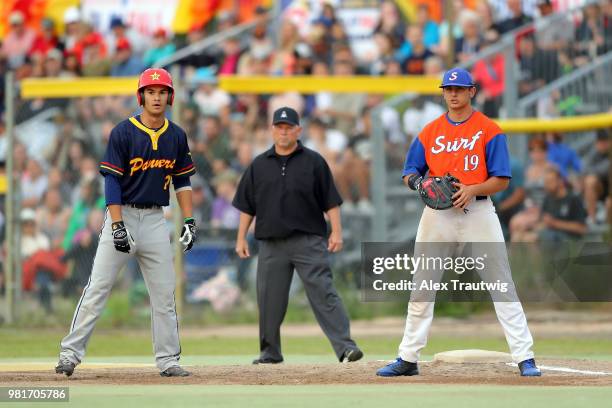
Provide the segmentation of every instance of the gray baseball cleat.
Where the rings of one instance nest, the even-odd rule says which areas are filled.
[[[182,367],[178,366],[172,366],[161,372],[160,371],[160,375],[163,377],[186,377],[191,375],[191,373],[183,369]]]
[[[76,365],[68,360],[64,358],[60,358],[59,362],[55,368],[55,372],[58,374],[64,374],[69,377],[73,374]]]

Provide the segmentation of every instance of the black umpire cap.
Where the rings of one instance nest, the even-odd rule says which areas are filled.
[[[283,107],[276,110],[273,115],[273,125],[276,125],[280,123],[285,123],[296,126],[299,126],[299,116],[297,112],[293,109],[289,107]]]

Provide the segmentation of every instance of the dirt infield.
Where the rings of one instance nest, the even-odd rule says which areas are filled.
[[[0,373],[0,385],[59,386],[64,384],[77,385],[83,384],[114,385],[182,384],[219,385],[259,385],[344,384],[393,384],[404,383],[427,384],[465,384],[567,386],[612,386],[612,361],[564,360],[551,360],[543,359],[538,361],[543,368],[543,376],[539,378],[521,378],[518,373],[518,369],[503,363],[470,364],[458,364],[434,362],[424,362],[420,364],[421,375],[412,377],[382,378],[375,375],[376,369],[386,364],[381,361],[362,362],[347,364],[285,364],[261,366],[242,365],[224,366],[199,366],[187,367],[194,375],[186,378],[161,378],[154,367],[125,368],[125,367],[78,368],[70,378],[53,373],[52,367],[47,371],[4,371]],[[556,371],[558,368],[607,373],[603,375]]]

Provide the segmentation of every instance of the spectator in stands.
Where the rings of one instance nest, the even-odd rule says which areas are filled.
[[[240,213],[237,209],[232,206],[231,202],[236,192],[237,184],[239,180],[239,175],[232,170],[227,170],[217,175],[213,180],[213,185],[216,192],[216,197],[212,204],[211,225],[213,228],[234,229],[238,228]]]
[[[421,132],[425,125],[445,113],[445,109],[439,104],[434,102],[431,98],[424,95],[421,95],[414,99],[411,105],[404,113],[402,118],[403,128],[404,131],[410,140],[414,139]]]
[[[204,143],[202,147],[202,152],[210,164],[215,168],[215,162],[220,161],[227,163],[233,158],[233,153],[230,148],[229,141],[229,136],[227,132],[227,128],[223,127],[218,116],[209,115],[204,117],[201,122],[201,130]]]
[[[238,112],[231,114],[229,129],[228,127],[229,140],[229,144],[234,156],[230,161],[235,157],[235,152],[237,151],[239,144],[250,139],[250,135],[247,132],[244,122],[244,114]]]
[[[63,283],[63,292],[65,296],[80,296],[89,278],[98,244],[100,231],[104,220],[104,212],[99,209],[93,209],[87,216],[86,226],[76,232],[70,246],[62,257],[62,262],[73,261],[70,275]]]
[[[598,55],[601,55],[609,49],[610,43],[606,48],[606,38],[610,39],[610,27],[605,27],[605,21],[599,5],[595,3],[585,6],[583,14],[583,20],[576,30],[575,36],[574,47],[576,54],[575,64],[579,66],[589,62]]]
[[[36,215],[33,209],[27,208],[23,208],[20,215],[21,221],[21,238],[22,274],[22,288],[26,291],[37,291],[39,301],[46,312],[52,313],[51,294],[51,286],[52,282],[62,279],[66,274],[66,266],[60,262],[61,250],[51,250],[50,240],[46,235],[39,231],[36,222]]]
[[[268,8],[261,6],[257,6],[254,12],[253,21],[254,25],[253,32],[253,36],[255,40],[259,40],[264,37],[268,37],[273,33],[275,28],[273,24],[270,24],[270,11]]]
[[[262,96],[254,94],[238,94],[234,99],[234,103],[232,107],[232,111],[242,113],[244,116],[244,123],[247,130],[252,132],[255,128],[258,121],[267,116],[267,107],[268,99]]]
[[[270,72],[274,75],[290,75],[294,74],[296,65],[296,59],[294,53],[295,48],[300,41],[300,37],[298,29],[294,23],[287,19],[282,21],[279,33],[279,40],[280,42],[270,64]]]
[[[330,29],[338,20],[336,16],[336,11],[333,5],[328,2],[323,3],[321,13],[319,17],[315,19],[315,23],[320,23],[328,29]]]
[[[349,45],[349,38],[347,33],[342,22],[338,20],[332,26],[330,30],[329,36],[330,42],[332,46],[343,45]]]
[[[390,0],[384,0],[380,7],[380,19],[373,33],[384,33],[389,35],[394,49],[398,48],[402,43],[404,39],[405,27],[402,17],[395,3]]]
[[[81,20],[81,13],[77,7],[70,7],[65,10],[63,18],[65,29],[64,40],[65,50],[72,50],[76,46],[77,42],[82,36],[82,32],[83,30]],[[80,61],[80,57],[78,54],[77,57]]]
[[[204,67],[196,70],[191,80],[199,86],[193,94],[193,101],[197,106],[201,115],[208,116],[217,116],[221,121],[223,126],[229,125],[230,107],[231,99],[229,94],[217,86],[218,82],[217,78],[212,69],[208,67]]]
[[[334,127],[346,135],[352,134],[354,130],[354,124],[360,113],[365,105],[365,95],[357,93],[332,93],[330,106],[326,109],[319,110],[322,115],[322,119],[332,121]],[[354,67],[352,61],[348,60],[335,60],[333,67],[334,76],[350,76],[354,74]]]
[[[563,135],[558,132],[546,132],[547,150],[547,159],[556,166],[563,178],[567,181],[572,181],[571,175],[581,174],[582,169],[582,165],[577,153],[569,146],[563,142]]]
[[[546,196],[542,208],[542,214],[538,230],[538,239],[541,241],[548,241],[561,242],[569,240],[581,238],[587,231],[587,226],[585,222],[587,215],[581,198],[577,195],[569,191],[565,182],[558,169],[552,167],[547,170],[545,177],[545,182]]]
[[[383,32],[374,34],[374,40],[376,44],[377,51],[377,55],[375,60],[370,63],[370,75],[381,75],[385,72],[388,61],[395,59],[396,50],[392,47],[391,36]]]
[[[190,151],[193,150],[193,145],[195,144],[198,131],[198,121],[200,114],[200,112],[197,104],[196,104],[191,100],[186,103],[181,111],[181,117],[180,122],[182,127],[186,133],[190,149]]]
[[[371,150],[371,137],[372,131],[371,112],[370,108],[364,106],[358,118],[354,133],[351,136],[342,156],[336,181],[337,187],[344,201],[343,205],[345,213],[351,213],[356,211],[365,214],[371,214],[374,210],[373,206],[370,200],[370,172]],[[354,187],[357,191],[357,199],[356,201],[353,192]]]
[[[46,174],[46,164],[43,163],[41,159],[31,157],[28,161],[26,172],[21,177],[21,195],[22,199],[21,203],[22,207],[34,208],[40,204],[45,191],[46,191],[48,182]]]
[[[544,51],[536,47],[534,39],[532,35],[526,35],[520,38],[519,51],[520,49],[520,58],[521,80],[519,84],[519,90],[521,95],[525,95],[538,89],[557,78],[560,72],[559,62],[555,53],[551,51]]]
[[[477,2],[474,10],[478,15],[481,28],[482,32],[486,33],[491,30],[495,31],[499,36],[499,30],[497,26],[494,21],[493,14],[491,7],[488,1],[480,1]]]
[[[425,3],[420,3],[418,7],[414,24],[420,27],[423,34],[423,42],[425,46],[430,49],[438,45],[440,41],[439,34],[439,28],[437,23],[431,20],[430,16],[429,5]]]
[[[143,60],[145,67],[150,67],[165,58],[173,54],[176,50],[175,44],[171,42],[167,32],[164,28],[158,28],[154,33],[152,47],[147,50],[144,55]]]
[[[63,70],[63,57],[62,52],[58,49],[49,49],[44,58],[44,68],[45,76],[51,78],[60,78],[67,77],[69,74]]]
[[[601,129],[597,131],[597,138],[594,147],[586,156],[584,162],[584,193],[589,226],[605,222],[605,213],[603,207],[598,211],[598,203],[601,202],[605,203],[605,207],[610,211],[610,205],[609,190],[610,186],[609,173],[610,162],[609,155],[611,133],[610,128],[606,129]]]
[[[473,77],[476,82],[479,86],[479,91],[477,94],[476,99],[482,107],[482,112],[489,117],[499,117],[499,108],[501,107],[504,89],[505,61],[503,53],[499,53],[480,60],[474,64],[472,71]],[[495,44],[499,38],[499,34],[494,30],[490,30],[485,33],[483,47]]]
[[[275,47],[271,39],[267,34],[266,27],[256,26],[250,38],[248,52],[245,52],[241,57],[238,64],[238,73],[242,74],[261,75],[259,74],[268,75],[270,70],[270,61],[273,57],[274,49]],[[252,59],[255,59],[266,63],[265,69],[260,68],[258,69],[254,69],[250,66]]]
[[[259,48],[251,47],[249,51],[242,54],[238,66],[238,75],[245,75],[266,76],[270,74],[271,68],[271,63],[273,48],[263,47]],[[294,56],[295,60],[297,61],[297,56]]]
[[[110,31],[105,38],[105,41],[107,45],[109,55],[114,55],[121,40],[125,40],[129,44],[130,44],[133,55],[138,57],[142,57],[147,45],[145,40],[141,34],[127,26],[121,17],[117,16],[111,17],[110,26]]]
[[[238,21],[236,14],[232,11],[228,10],[223,10],[217,14],[216,19],[217,27],[216,31],[221,32],[229,29],[236,25]]]
[[[191,176],[193,210],[193,216],[199,229],[209,226],[211,215],[211,198],[214,196],[204,180],[200,175]]]
[[[526,15],[523,10],[522,0],[508,0],[507,5],[510,10],[511,16],[499,22],[497,25],[499,31],[502,35],[508,32],[523,26],[531,22],[532,18]]]
[[[462,63],[467,61],[481,49],[483,42],[483,36],[480,25],[479,16],[474,12],[470,10],[464,10],[460,13],[459,22],[462,28],[463,36],[458,39],[455,43],[455,60]]]
[[[205,49],[185,57],[178,61],[180,65],[193,67],[195,68],[212,66],[217,64],[215,53],[212,49]],[[206,30],[204,25],[198,23],[191,27],[186,37],[186,42],[185,46],[189,46],[201,42],[206,36]],[[252,41],[257,41],[254,36]]]
[[[36,37],[36,33],[25,25],[25,18],[22,12],[18,11],[13,11],[9,16],[8,20],[10,28],[8,32],[2,41],[0,52],[3,56],[7,58],[8,62],[10,68],[15,69],[23,64],[26,56],[34,43]]]
[[[269,149],[273,142],[267,125],[265,121],[258,121],[254,129],[253,152],[253,157],[255,157]]]
[[[112,66],[109,74],[114,77],[135,76],[139,75],[143,70],[143,63],[140,58],[133,53],[132,46],[126,38],[120,38],[117,42],[115,49],[115,53],[112,58]]]
[[[90,176],[82,179],[79,186],[79,196],[76,202],[74,202],[71,214],[64,239],[62,243],[62,249],[67,250],[73,245],[73,241],[77,232],[86,226],[88,217],[91,211],[96,210],[104,210],[106,205],[104,197],[100,192],[100,187],[99,180]]]
[[[523,242],[526,240],[534,241],[534,235],[537,222],[541,216],[541,210],[545,195],[544,184],[546,172],[550,168],[555,166],[547,160],[547,146],[545,140],[538,138],[534,138],[529,141],[529,153],[531,162],[525,171],[525,177],[524,186],[526,195],[525,202],[525,209],[513,216],[509,223],[511,239],[514,242]]]
[[[423,42],[423,36],[422,29],[416,25],[412,25],[407,29],[408,33],[408,40],[411,45],[411,50],[410,54],[403,63],[404,73],[411,75],[423,75],[425,71],[425,60],[434,55],[433,52],[426,47]]]
[[[307,44],[309,45],[313,53],[313,58],[316,60],[322,61],[327,64],[329,64],[331,57],[332,48],[326,36],[326,31],[324,25],[320,24],[313,24],[311,27],[306,39]]]
[[[346,135],[335,129],[329,129],[326,123],[318,118],[313,118],[308,124],[307,139],[303,144],[307,147],[319,153],[326,160],[335,180],[338,176],[341,156],[345,149],[348,141]]]
[[[574,37],[574,30],[569,27],[574,23],[568,19],[552,19],[546,18],[554,13],[554,9],[551,0],[538,0],[537,4],[539,12],[539,17],[535,22],[535,33],[536,43],[538,47],[544,50],[553,50],[560,51],[565,50]]]
[[[40,231],[50,239],[50,248],[60,248],[63,240],[70,215],[70,209],[64,206],[60,190],[56,188],[49,188],[45,193],[43,198],[42,205],[36,209],[36,218]]]
[[[301,42],[296,45],[294,52],[295,62],[295,75],[312,75],[313,58],[313,54],[311,49],[309,45],[305,42]]]
[[[524,209],[524,202],[526,197],[526,193],[524,185],[524,173],[523,168],[520,163],[515,159],[511,158],[511,171],[512,177],[507,188],[491,197],[493,202],[501,224],[505,239],[509,241],[510,237],[509,224],[512,217]]]
[[[69,210],[69,205],[71,204],[72,190],[68,182],[59,167],[53,165],[48,172],[48,182],[47,193],[52,190],[56,190],[61,200],[60,206]],[[39,225],[43,225],[42,221]]]
[[[238,174],[243,174],[246,169],[250,164],[254,157],[253,152],[253,143],[250,141],[242,141],[237,145],[236,152],[236,156],[230,164],[231,168]]]
[[[93,33],[88,34],[79,45],[82,47],[82,56],[81,60],[82,72],[84,76],[92,76],[97,77],[109,75],[111,68],[111,61],[107,54],[106,46],[101,35],[97,33]]]
[[[223,46],[222,55],[219,62],[219,66],[218,75],[229,75],[237,73],[238,65],[239,60],[242,52],[240,42],[238,39],[239,38],[231,37],[224,40]]]
[[[49,18],[45,18],[41,20],[41,29],[37,34],[30,50],[29,51],[29,55],[31,56],[36,54],[45,55],[52,49],[57,49],[61,51],[64,49],[64,45],[61,39],[57,35],[55,29],[55,24],[53,20]]]
[[[66,73],[66,76],[71,77],[78,77],[82,76],[82,72],[80,64],[78,59],[75,53],[70,51],[66,51],[65,54],[64,62],[63,66]]]

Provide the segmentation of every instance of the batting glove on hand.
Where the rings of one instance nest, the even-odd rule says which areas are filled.
[[[196,240],[196,231],[195,220],[192,218],[186,218],[184,223],[179,241],[185,246],[184,253],[192,249],[193,245]]]
[[[415,190],[415,191],[419,189],[423,178],[422,176],[415,174],[410,174],[408,180],[408,186],[411,190]]]
[[[128,253],[135,247],[135,243],[131,235],[125,226],[123,221],[120,221],[112,223],[112,229],[114,245],[116,250],[121,252]]]

